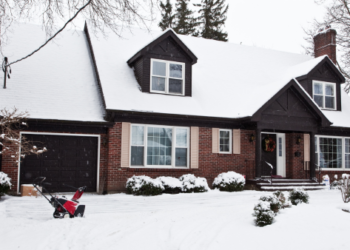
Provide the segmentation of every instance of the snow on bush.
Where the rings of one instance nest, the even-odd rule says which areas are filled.
[[[264,195],[260,197],[260,200],[266,202],[268,202],[270,205],[270,209],[275,213],[279,213],[277,212],[281,209],[282,205],[278,198],[274,195]]]
[[[297,205],[303,203],[308,203],[309,201],[309,196],[306,191],[305,191],[301,188],[297,188],[293,190],[291,190],[289,195],[289,199],[293,205]]]
[[[219,174],[214,180],[213,184],[213,188],[217,188],[221,191],[227,191],[231,192],[236,191],[242,191],[244,187],[245,183],[245,178],[240,174],[233,171],[228,171],[230,172]]]
[[[0,172],[0,198],[10,190],[12,185],[11,182],[11,178],[8,177],[8,175],[2,172]]]
[[[157,180],[161,181],[162,184],[164,188],[164,193],[178,193],[182,191],[182,182],[178,179],[173,177],[169,177],[161,176],[162,177],[158,177]]]
[[[255,222],[256,225],[260,227],[261,227],[272,224],[273,220],[274,220],[275,214],[270,208],[270,203],[265,201],[259,201],[259,203],[255,205],[254,210],[253,216],[256,217]]]
[[[188,193],[206,192],[209,190],[209,187],[205,178],[201,177],[196,177],[192,174],[187,174],[182,176],[178,179],[182,182],[182,192]]]
[[[142,195],[149,196],[158,195],[162,193],[164,189],[163,185],[161,181],[157,179],[153,179],[147,176],[133,176],[127,180],[126,186],[128,193],[136,195]]]

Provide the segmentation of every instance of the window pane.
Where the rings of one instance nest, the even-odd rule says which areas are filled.
[[[153,61],[153,75],[164,76],[166,76],[166,63],[163,62]]]
[[[176,148],[175,151],[175,158],[176,156],[175,162],[175,166],[182,167],[186,167],[187,165],[187,148]]]
[[[174,93],[182,94],[182,82],[183,82],[182,80],[172,79],[170,77],[169,82],[169,92]]]
[[[334,97],[330,97],[326,96],[325,99],[325,106],[326,108],[330,108],[334,109]]]
[[[279,155],[281,158],[282,154],[282,138],[280,137],[278,138],[279,148]]]
[[[182,65],[178,64],[170,64],[170,77],[182,78]]]
[[[176,131],[176,146],[179,147],[187,147],[187,129],[181,128],[177,128]]]
[[[314,94],[324,95],[323,94],[323,84],[319,83],[314,83]]]
[[[137,146],[144,145],[144,126],[132,126],[132,140],[131,145]]]
[[[332,85],[326,85],[325,90],[327,96],[334,96],[334,86]]]
[[[220,131],[220,152],[230,152],[230,143],[231,139],[230,132],[228,131]]]
[[[342,168],[342,139],[336,138],[319,138],[320,144],[320,154],[319,152],[320,164],[321,168]]]
[[[144,147],[138,146],[132,146],[131,149],[131,165],[134,166],[140,166],[144,165]]]
[[[350,153],[350,139],[345,139],[345,153]]]
[[[157,77],[152,77],[152,90],[157,91],[165,91],[165,78]]]
[[[323,106],[323,96],[319,96],[315,95],[314,97],[314,101],[316,102],[318,106],[322,108]]]
[[[172,138],[172,129],[170,128],[152,127],[148,127],[147,134],[147,165],[171,165],[171,158]]]

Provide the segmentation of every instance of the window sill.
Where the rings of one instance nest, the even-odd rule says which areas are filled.
[[[188,167],[170,167],[172,166],[168,167],[155,167],[151,166],[153,167],[147,166],[131,166],[128,168],[139,169],[176,169],[174,170],[179,169],[183,169],[181,170],[187,169],[191,169]]]
[[[350,168],[321,168],[322,171],[350,171]],[[316,173],[318,171],[316,168]]]

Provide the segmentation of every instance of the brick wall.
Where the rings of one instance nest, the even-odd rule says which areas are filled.
[[[309,171],[305,172],[304,169],[304,147],[303,134],[301,133],[288,133],[290,134],[286,134],[286,176],[287,178],[296,179],[305,179],[310,178],[310,174]],[[299,152],[301,153],[300,157],[295,157],[295,152]],[[300,144],[297,144],[297,138],[300,136],[301,140]]]
[[[121,123],[115,123],[114,127],[109,129],[109,140],[107,185],[106,186],[108,191],[124,191],[125,189],[126,180],[134,175],[146,175],[155,178],[159,176],[165,176],[180,177],[181,175],[190,173],[200,177],[205,177],[208,181],[209,186],[220,172],[234,171],[246,175],[248,179],[255,177],[255,142],[249,142],[249,136],[254,133],[254,131],[244,130],[241,131],[241,154],[237,155],[229,154],[212,154],[212,128],[207,128],[201,127],[199,130],[199,169],[162,169],[128,168],[121,168],[120,162],[121,152]]]

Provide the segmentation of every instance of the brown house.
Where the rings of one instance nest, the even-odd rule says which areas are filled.
[[[178,35],[171,30],[149,33],[138,28],[124,33],[122,38],[110,33],[106,39],[100,34],[95,35],[87,24],[83,32],[64,32],[55,44],[51,44],[35,56],[13,67],[13,75],[6,89],[0,90],[0,108],[15,106],[20,109],[28,110],[31,115],[28,129],[21,133],[39,145],[45,145],[49,151],[39,156],[28,156],[18,164],[13,157],[3,157],[0,163],[1,170],[9,174],[18,193],[20,184],[30,183],[36,176],[46,176],[52,184],[51,191],[68,191],[60,184],[65,183],[75,186],[87,185],[91,192],[124,191],[127,178],[134,175],[163,176],[178,176],[188,173],[207,178],[209,185],[220,172],[233,171],[243,174],[249,180],[271,176],[271,169],[266,162],[273,165],[272,175],[278,178],[312,180],[316,175],[316,167],[320,166],[323,174],[340,175],[350,171],[350,98],[343,90],[344,78],[335,65],[336,49],[334,44],[336,32],[330,28],[315,36],[315,59],[308,56]],[[25,54],[33,48],[41,34],[39,26],[23,25],[18,27],[4,53],[13,53],[13,57]],[[27,45],[23,46],[23,36],[29,35]]]

